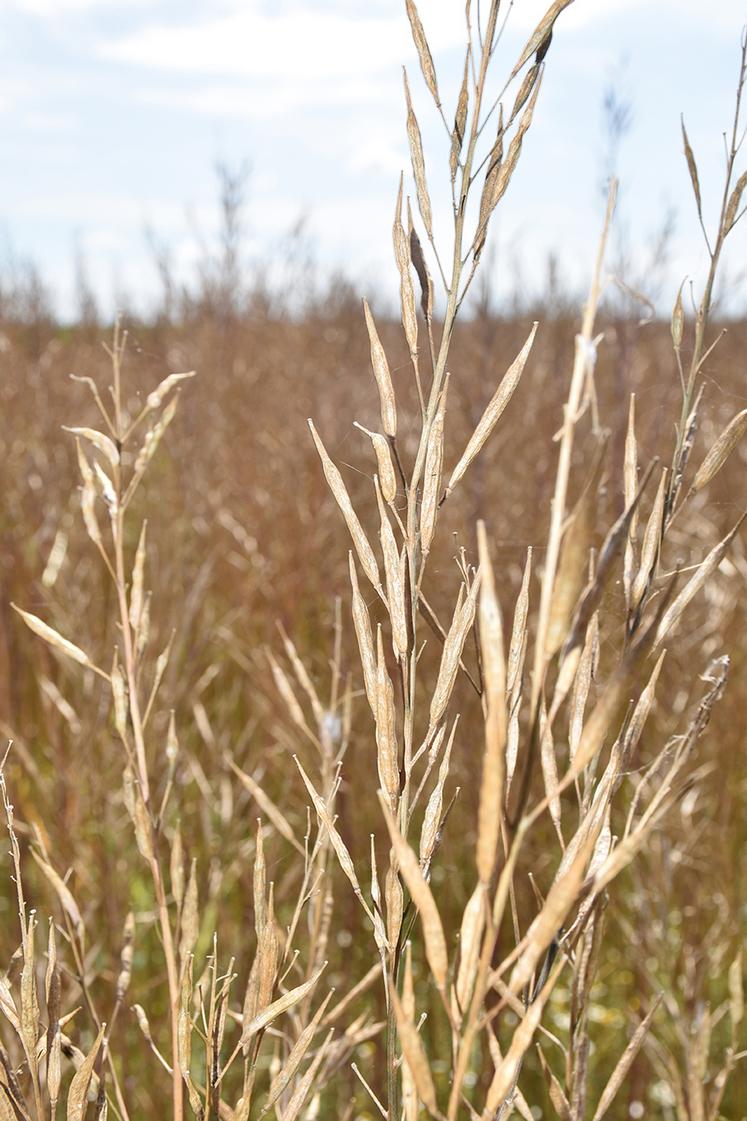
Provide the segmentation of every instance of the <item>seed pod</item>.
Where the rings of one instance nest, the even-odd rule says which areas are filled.
[[[691,493],[696,493],[708,484],[721,469],[747,430],[747,409],[744,409],[733,418],[710,449],[697,472],[691,488]]]
[[[380,519],[380,541],[384,561],[388,611],[392,628],[392,639],[395,655],[399,658],[405,657],[408,650],[408,630],[405,603],[405,587],[400,564],[400,554],[383,500],[377,479],[375,479],[375,487]]]
[[[363,673],[365,689],[370,706],[374,715],[376,711],[376,664],[369,613],[360,591],[352,552],[349,552],[349,566],[352,591],[352,613]]]
[[[684,280],[679,288],[672,314],[671,321],[671,332],[674,348],[678,351],[681,346],[684,329],[684,314],[682,298],[682,290],[684,286]]]
[[[444,419],[449,380],[448,372],[445,376],[444,387],[440,395],[437,409],[428,438],[423,486],[423,492],[420,515],[420,535],[423,558],[427,557],[435,530],[440,492],[443,459],[444,439]]]
[[[444,643],[437,681],[433,693],[430,707],[429,734],[433,733],[443,717],[452,693],[466,637],[474,622],[477,593],[479,589],[480,575],[478,571],[464,603],[457,603],[452,622]]]
[[[191,371],[184,373],[177,373],[169,375],[158,385],[156,389],[149,394],[146,400],[147,409],[151,411],[159,408],[165,398],[174,386],[184,380],[195,376],[195,371]]]
[[[410,272],[409,244],[402,222],[403,182],[402,177],[400,181],[393,225],[393,241],[395,258],[400,278],[400,297],[402,322],[412,361],[417,361],[418,345],[418,332],[414,293]]]
[[[386,669],[381,628],[380,625],[377,630],[376,722],[377,767],[381,786],[387,797],[392,811],[396,811],[400,788],[400,781],[395,720],[394,695],[393,687]]]
[[[130,593],[129,616],[130,623],[136,633],[140,623],[143,606],[143,588],[146,541],[147,521],[144,520],[139,538],[133,570],[132,580]]]
[[[467,119],[469,102],[469,87],[468,83],[469,73],[469,58],[465,58],[465,63],[462,83],[460,89],[455,116],[454,126],[452,132],[450,155],[450,169],[452,182],[455,181],[459,158],[463,144]]]
[[[396,476],[392,460],[389,441],[378,433],[372,432],[356,421],[353,425],[367,434],[371,440],[377,460],[377,469],[382,495],[388,504],[392,505],[396,497],[397,489]]]
[[[681,125],[685,156],[696,202],[696,204],[699,216],[702,216],[702,204],[699,180],[696,162],[692,148],[689,141],[684,122],[684,118],[681,118]]]
[[[406,0],[406,8],[412,31],[413,39],[417,50],[421,68],[425,82],[438,108],[441,104],[438,91],[436,73],[430,49],[425,34],[414,0]]]
[[[412,105],[407,75],[405,70],[404,75],[404,83],[407,111],[407,132],[410,149],[411,161],[415,183],[419,209],[429,238],[433,236],[431,205],[427,186],[422,141],[420,130]]]
[[[109,437],[104,434],[92,429],[85,427],[71,427],[63,426],[63,430],[68,432],[78,437],[86,438],[108,461],[112,467],[117,468],[120,462],[120,456],[114,441]]]
[[[396,436],[397,426],[396,401],[389,367],[385,352],[380,340],[372,313],[366,300],[363,301],[365,319],[369,337],[372,366],[379,393],[382,425],[385,433],[392,437]]]
[[[308,424],[323,467],[324,473],[331,491],[338,504],[349,530],[355,548],[362,566],[372,584],[377,591],[381,591],[381,582],[375,557],[357,515],[354,510],[340,472],[329,457],[310,418]]]
[[[448,496],[462,477],[472,461],[484,445],[511,399],[518,384],[534,340],[538,324],[535,322],[524,345],[504,376],[485,410],[460,459],[452,472],[446,491]]]

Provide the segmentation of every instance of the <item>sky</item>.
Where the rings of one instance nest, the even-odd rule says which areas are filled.
[[[217,232],[216,164],[248,168],[245,215],[246,253],[251,260],[278,256],[298,221],[323,272],[341,269],[362,289],[396,292],[390,232],[399,174],[408,164],[401,68],[406,65],[421,126],[433,196],[437,237],[447,244],[450,223],[443,130],[421,80],[403,0],[0,0],[0,274],[27,257],[36,262],[63,315],[74,314],[75,257],[84,258],[90,282],[106,309],[123,299],[144,310],[159,288],[146,230],[152,230],[184,277]],[[589,271],[599,227],[608,147],[602,105],[611,87],[629,107],[629,125],[615,162],[621,185],[617,240],[627,247],[634,265],[629,275],[667,304],[684,277],[702,274],[705,256],[682,152],[680,113],[684,116],[700,169],[706,214],[718,208],[724,132],[731,122],[741,26],[747,21],[746,0],[576,0],[558,19],[533,126],[491,236],[492,257],[486,272],[498,298],[542,288],[548,254],[557,253],[570,288],[581,287]],[[431,44],[447,114],[452,115],[465,58],[463,0],[419,0],[419,10]],[[494,62],[497,91],[550,0],[502,0],[508,21]],[[668,218],[674,225],[671,260],[659,294],[648,256]],[[733,234],[732,275],[745,255],[747,223]]]

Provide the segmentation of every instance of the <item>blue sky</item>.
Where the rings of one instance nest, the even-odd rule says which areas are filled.
[[[357,284],[395,291],[389,233],[399,170],[407,165],[400,66],[407,64],[432,172],[437,230],[448,228],[447,198],[435,187],[443,141],[427,94],[423,90],[401,0],[5,0],[0,28],[0,258],[31,256],[56,292],[62,312],[70,311],[75,246],[84,252],[92,282],[108,307],[122,287],[136,304],[146,305],[158,285],[143,230],[149,225],[169,244],[184,275],[216,224],[215,160],[251,166],[246,217],[248,253],[270,253],[301,215],[323,268],[343,266]],[[632,125],[620,152],[621,218],[634,258],[645,268],[646,252],[671,207],[677,220],[669,284],[701,271],[704,259],[682,154],[678,115],[683,111],[701,168],[706,206],[713,209],[723,160],[721,134],[730,122],[741,26],[747,19],[745,0],[574,0],[558,22],[534,125],[494,231],[496,291],[512,287],[518,261],[526,288],[540,284],[548,251],[556,250],[573,284],[582,283],[598,229],[604,148],[601,103],[612,81],[631,102]],[[419,9],[431,40],[445,104],[452,106],[462,73],[463,0],[420,0]],[[503,0],[510,17],[496,64],[496,78],[505,75],[549,0]],[[733,267],[746,248],[743,228],[734,235]]]

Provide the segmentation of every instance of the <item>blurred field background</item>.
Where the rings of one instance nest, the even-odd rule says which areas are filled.
[[[128,338],[124,377],[127,410],[134,415],[167,372],[197,371],[180,391],[180,406],[135,502],[136,518],[148,518],[151,652],[173,645],[150,736],[166,743],[169,713],[175,710],[179,731],[178,800],[187,857],[196,861],[201,908],[198,954],[207,953],[215,930],[223,956],[234,955],[241,988],[248,973],[256,803],[234,778],[229,759],[264,785],[303,835],[308,799],[291,759],[296,752],[311,771],[317,762],[289,715],[270,662],[285,659],[283,634],[290,635],[323,698],[335,687],[333,661],[353,691],[350,740],[337,807],[339,828],[355,861],[364,865],[381,814],[374,799],[360,801],[360,779],[376,772],[351,618],[347,535],[327,489],[305,421],[313,416],[362,516],[375,517],[369,446],[350,420],[377,429],[379,408],[359,290],[342,272],[331,275],[291,236],[282,252],[244,267],[242,174],[220,169],[219,237],[185,282],[152,243],[160,290],[149,313],[123,315]],[[24,854],[37,833],[84,910],[92,986],[102,1000],[115,979],[126,913],[135,911],[138,933],[129,1001],[164,1014],[150,884],[135,858],[122,792],[122,754],[112,726],[108,691],[31,635],[9,605],[19,604],[104,661],[118,637],[112,588],[82,526],[76,448],[62,425],[98,425],[82,377],[108,385],[112,317],[90,286],[82,259],[76,277],[76,315],[61,322],[46,290],[43,267],[19,267],[0,281],[0,731],[13,745],[5,770]],[[684,1072],[696,1061],[704,1016],[728,999],[727,972],[745,932],[747,639],[745,635],[746,544],[743,533],[689,612],[644,737],[642,751],[700,696],[691,669],[727,652],[732,665],[727,689],[698,748],[698,795],[685,799],[610,896],[604,965],[590,1007],[590,1098],[597,1099],[630,1032],[661,989],[668,994],[656,1021],[657,1044],[640,1050],[609,1117],[683,1119],[662,1075],[670,1053]],[[504,615],[511,616],[529,546],[541,567],[560,423],[579,320],[579,296],[559,260],[531,296],[506,261],[501,301],[484,285],[457,329],[450,358],[452,381],[445,458],[452,463],[473,430],[489,394],[537,319],[540,326],[529,363],[503,424],[464,483],[460,505],[447,505],[424,593],[446,626],[460,580],[455,560],[462,546],[471,550],[477,518],[488,522]],[[622,284],[610,287],[599,318],[598,409],[613,446],[601,496],[606,525],[617,513],[630,393],[635,393],[640,461],[669,458],[681,394],[672,348],[666,263],[671,237],[665,216],[644,268],[628,254],[623,230],[609,269]],[[461,680],[456,697],[462,715],[450,782],[460,787],[433,874],[445,923],[457,927],[469,893],[462,876],[474,846],[482,720]],[[705,401],[692,455],[697,464],[735,413],[747,407],[747,323],[739,300],[727,291],[710,329],[725,336],[704,367]],[[743,443],[673,531],[666,564],[685,569],[698,563],[744,512],[747,448]],[[335,870],[334,920],[327,949],[331,981],[341,995],[371,968],[370,937],[346,880]],[[117,1026],[127,1090],[141,1117],[167,1116],[168,1080],[142,1076],[154,1062],[129,1011]],[[404,457],[414,452],[416,401],[402,329],[385,297],[368,291],[396,383]],[[374,1117],[371,1104],[346,1066],[322,1097],[319,1118]],[[268,877],[275,882],[281,922],[299,870],[278,836],[267,841]],[[18,946],[13,885],[7,877],[0,892],[0,961],[10,961]],[[46,916],[56,905],[49,883],[29,858],[24,865],[27,898]],[[553,1117],[540,1064],[531,1056],[521,1079],[524,1095]],[[741,1063],[729,1083],[718,1117],[744,1117],[747,1075]],[[571,993],[561,979],[546,1018],[550,1030],[568,1027]],[[384,1060],[375,1040],[361,1045],[357,1061],[380,1090]],[[726,1015],[713,1016],[709,1071],[729,1044]],[[538,832],[528,855],[539,879],[553,861]],[[415,969],[420,1000],[436,1004],[420,959]],[[619,583],[608,595],[607,611],[623,613]],[[516,902],[524,920],[532,911],[530,884]],[[582,445],[573,464],[576,487],[584,466]],[[365,1004],[383,1017],[379,990]],[[621,128],[611,102],[608,128]],[[692,1110],[686,1121],[712,1121]]]
[[[252,801],[233,785],[223,754],[266,781],[281,806],[302,818],[306,800],[289,756],[308,754],[274,685],[265,653],[283,651],[278,623],[290,634],[321,688],[328,687],[336,600],[343,602],[343,667],[360,691],[349,614],[346,537],[326,489],[304,421],[314,415],[354,495],[363,497],[367,466],[365,440],[346,418],[375,426],[377,402],[369,371],[368,341],[358,300],[344,283],[333,283],[303,314],[292,316],[257,292],[243,291],[231,274],[151,322],[128,322],[127,393],[141,400],[167,371],[197,370],[181,395],[181,407],[137,504],[147,521],[151,554],[151,647],[158,652],[176,634],[157,726],[164,737],[169,707],[176,709],[186,761],[179,774],[183,832],[200,871],[204,940],[217,920],[221,944],[240,948],[250,908]],[[8,606],[19,602],[91,651],[106,651],[113,642],[111,592],[80,522],[75,451],[61,424],[96,423],[83,387],[69,376],[107,376],[107,325],[94,321],[61,326],[32,308],[3,316],[1,339],[2,609],[0,652],[2,732],[15,742],[7,770],[18,821],[39,826],[59,868],[75,867],[75,893],[89,902],[97,967],[111,973],[128,904],[148,908],[148,891],[120,838],[129,825],[121,802],[121,753],[112,737],[106,698],[30,634]],[[676,1051],[680,1026],[725,993],[725,963],[744,930],[745,779],[743,714],[747,703],[743,598],[747,567],[743,541],[738,538],[724,569],[731,579],[728,593],[717,579],[688,622],[679,657],[704,660],[728,650],[734,662],[726,697],[717,708],[698,760],[710,767],[695,809],[675,819],[618,891],[609,919],[613,948],[604,989],[595,996],[593,1085],[603,1086],[612,1060],[605,1059],[666,975],[682,1008],[682,1022],[662,1018],[661,1030]],[[564,393],[578,316],[559,298],[503,315],[486,305],[461,326],[453,351],[454,386],[447,456],[463,445],[490,387],[537,317],[540,327],[534,353],[505,425],[466,484],[467,492],[434,563],[434,608],[446,610],[459,580],[453,558],[477,517],[488,517],[494,532],[506,611],[516,596],[528,544],[541,558],[544,517],[552,482],[552,442]],[[604,316],[598,375],[601,414],[612,428],[624,432],[628,392],[636,393],[640,444],[647,455],[664,454],[671,434],[660,426],[678,400],[668,323],[609,308]],[[706,371],[708,402],[696,455],[743,405],[747,321],[734,318]],[[434,882],[446,880],[456,922],[465,903],[459,863],[469,857],[476,802],[470,729],[463,721],[455,764],[461,788]],[[684,566],[699,561],[742,512],[745,449],[736,452],[699,506],[697,538],[676,560]],[[342,883],[336,903],[336,943],[329,947],[340,987],[366,974],[371,956],[355,901]],[[344,785],[339,805],[342,832],[355,858],[364,862],[378,807],[347,797]],[[373,766],[366,716],[359,693],[345,774],[353,780]],[[665,710],[684,711],[692,696],[676,662],[668,665]],[[645,1055],[638,1060],[624,1094],[634,1104],[653,1077]],[[398,324],[381,328],[395,372],[407,354]],[[3,955],[15,949],[12,895],[4,889]],[[31,866],[27,874],[39,906],[51,904],[49,889]],[[736,1073],[729,1091],[736,1117],[747,1092],[744,1075]],[[639,877],[653,887],[655,911],[639,914]],[[294,871],[279,854],[269,873],[280,882]],[[127,1024],[132,1049],[143,1047],[136,1027]],[[138,1099],[145,1110],[149,1091],[141,1085]],[[645,736],[656,737],[656,712]]]

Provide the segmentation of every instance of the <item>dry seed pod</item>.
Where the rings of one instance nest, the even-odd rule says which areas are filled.
[[[370,908],[365,900],[356,874],[351,856],[332,820],[324,801],[315,789],[295,755],[294,760],[313,803],[318,817],[327,831],[341,867],[350,882],[356,896],[359,900],[373,925],[374,919]]]
[[[449,771],[451,752],[456,728],[455,724],[445,750],[439,769],[437,781],[429,799],[424,814],[419,843],[419,856],[421,867],[427,868],[432,858],[438,836],[443,807],[443,795],[445,784]]]
[[[269,1026],[277,1017],[296,1005],[312,992],[328,963],[325,961],[307,981],[290,990],[271,1004],[244,1026],[241,1038],[241,1046],[245,1046],[252,1037]]]
[[[21,617],[29,628],[52,647],[59,650],[74,661],[87,668],[96,669],[85,652],[62,636],[55,630],[38,617],[19,608],[11,602],[12,607]],[[103,671],[96,670],[101,676],[108,677]]]
[[[691,488],[691,493],[696,493],[708,484],[720,470],[747,430],[747,409],[744,409],[733,418],[710,449],[697,472]]]
[[[372,366],[379,393],[381,418],[383,429],[387,436],[395,437],[397,430],[397,423],[396,402],[391,375],[386,355],[378,334],[373,316],[365,298],[363,302],[365,320],[369,337]]]
[[[402,1071],[402,1095],[403,1117],[404,1121],[418,1121],[420,1109],[414,1077],[406,1056],[403,1056]],[[410,1023],[415,1024],[415,997],[412,970],[411,945],[408,941],[405,948],[401,1006],[404,1016]]]
[[[423,492],[420,515],[420,528],[421,548],[424,559],[428,555],[435,530],[438,508],[443,461],[445,408],[450,374],[446,373],[444,387],[440,395],[437,409],[428,438],[423,486]]]
[[[379,625],[377,632],[376,710],[375,715],[376,727],[377,762],[380,784],[389,801],[392,811],[396,810],[400,789],[400,780],[395,719],[394,694],[393,687],[386,669],[383,646],[382,631]]]
[[[405,1013],[394,985],[390,983],[389,990],[397,1024],[397,1029],[405,1060],[411,1073],[419,1097],[432,1116],[439,1117],[435,1088],[431,1074],[429,1063],[421,1037],[414,1023]]]
[[[608,1114],[613,1101],[618,1091],[622,1085],[639,1051],[650,1028],[651,1023],[662,999],[662,994],[658,994],[652,1003],[652,1007],[636,1029],[627,1046],[620,1058],[599,1100],[594,1116],[593,1121],[602,1121]]]
[[[454,182],[459,164],[459,157],[463,144],[467,119],[469,102],[469,58],[466,57],[462,82],[458,99],[452,136],[450,155],[450,169],[452,182]]]
[[[561,804],[558,794],[559,780],[552,729],[549,721],[544,697],[541,702],[539,723],[540,757],[545,792],[547,797],[550,816],[562,845],[561,816]]]
[[[606,439],[601,439],[597,445],[589,474],[580,497],[565,523],[558,567],[554,583],[545,648],[547,658],[552,657],[563,645],[568,635],[573,614],[584,586],[589,565],[589,552],[593,541],[597,523],[597,509],[600,485],[605,465]]]
[[[120,955],[120,969],[117,980],[116,989],[116,1002],[121,1002],[128,990],[131,978],[134,947],[135,919],[130,911],[126,917],[123,935],[122,949]]]
[[[448,975],[448,957],[442,921],[430,887],[424,877],[417,856],[402,835],[384,796],[380,790],[379,796],[393,848],[400,871],[421,918],[427,960],[437,986],[442,992],[446,991]]]
[[[292,1081],[310,1045],[331,998],[334,990],[331,990],[324,999],[311,1020],[303,1029],[279,1071],[272,1081],[262,1112],[267,1112],[286,1090]]]
[[[133,570],[130,594],[129,613],[129,619],[134,631],[137,632],[140,622],[143,606],[143,588],[146,541],[147,521],[144,520],[139,538]]]
[[[369,613],[360,591],[352,552],[349,552],[349,567],[352,592],[352,613],[356,637],[358,645],[366,693],[373,715],[376,715],[376,679],[377,671]]]
[[[632,504],[638,489],[638,452],[635,428],[635,395],[631,393],[624,454],[624,497],[626,509]],[[630,610],[632,602],[632,588],[635,571],[638,514],[637,509],[630,523],[625,546],[624,561],[624,585],[626,604]]]
[[[283,1113],[283,1121],[295,1121],[304,1105],[323,1061],[327,1060],[329,1046],[335,1029],[331,1028],[302,1077],[298,1082]],[[314,1102],[304,1116],[311,1121],[317,1114],[312,1111]]]
[[[505,775],[506,718],[506,677],[501,612],[495,588],[495,576],[489,553],[484,522],[478,523],[478,558],[482,575],[479,604],[479,635],[483,677],[483,699],[485,714],[485,743],[478,815],[478,834],[476,856],[478,875],[483,884],[489,883],[494,869],[500,833]]]
[[[488,159],[487,168],[481,196],[477,228],[473,250],[475,258],[479,257],[486,240],[489,220],[493,207],[492,200],[495,194],[495,187],[503,160],[505,130],[502,104],[499,111],[496,137]]]
[[[681,127],[686,160],[699,216],[702,216],[702,204],[699,180],[696,162],[693,151],[688,138],[684,122],[684,118],[681,118]]]
[[[671,318],[671,332],[673,344],[676,351],[680,349],[682,341],[684,329],[684,315],[682,297],[682,292],[685,282],[683,281],[679,288]]]
[[[729,968],[728,977],[730,1016],[733,1031],[737,1029],[744,1017],[744,998],[742,974],[742,950],[741,947]]]
[[[408,649],[408,630],[405,600],[405,587],[400,566],[400,555],[391,525],[382,497],[378,481],[375,476],[375,487],[380,519],[380,541],[384,563],[388,611],[392,627],[392,641],[395,654],[398,658],[406,657]]]
[[[400,294],[402,322],[412,361],[417,359],[418,347],[418,334],[414,292],[410,272],[409,243],[402,223],[403,181],[400,177],[393,229],[393,242],[395,258],[400,278]]]
[[[487,914],[488,901],[486,885],[479,882],[465,907],[460,928],[460,959],[456,985],[456,996],[460,1013],[466,1011],[474,984]]]
[[[646,527],[642,544],[640,566],[633,585],[632,594],[632,605],[634,612],[638,609],[653,576],[658,559],[662,537],[665,499],[668,473],[666,467],[662,472],[660,483],[656,496]]]
[[[193,952],[199,932],[199,907],[196,874],[196,860],[192,859],[189,877],[180,920],[180,931],[179,952],[182,966]]]
[[[177,822],[170,850],[170,878],[171,890],[177,909],[181,909],[184,896],[184,872],[183,849],[181,830]]]
[[[697,570],[664,614],[658,626],[654,645],[654,649],[658,648],[669,634],[674,630],[682,614],[690,602],[718,567],[726,554],[729,546],[739,530],[744,520],[744,514],[732,531],[713,548],[701,563]]]
[[[184,380],[195,376],[195,371],[191,371],[184,373],[177,373],[169,375],[158,385],[156,389],[149,394],[146,400],[147,409],[151,411],[159,408],[165,398],[174,386]]]
[[[523,347],[509,368],[484,412],[459,461],[452,472],[446,491],[447,497],[462,477],[472,461],[484,445],[511,399],[518,384],[530,352],[538,325],[536,321]]]
[[[472,586],[465,600],[461,605],[457,604],[452,622],[444,643],[437,681],[431,700],[429,722],[429,735],[434,732],[444,715],[452,693],[465,641],[474,621],[477,595],[480,583],[480,575],[479,570],[475,575]]]
[[[100,432],[86,427],[71,427],[63,426],[63,430],[79,437],[87,439],[108,461],[113,468],[119,467],[120,455],[114,442],[111,438]]]
[[[570,4],[573,0],[554,0],[554,1],[538,24],[525,46],[511,74],[511,78],[515,77],[532,55],[546,47],[547,39],[551,36],[554,24],[561,12]]]
[[[340,472],[329,457],[310,418],[308,424],[318,453],[320,457],[327,482],[347,524],[353,543],[362,566],[372,584],[377,591],[381,591],[381,582],[375,557],[357,515],[354,510]]]
[[[303,847],[297,839],[291,825],[279,809],[253,777],[240,769],[229,757],[227,761],[233,772],[247,791],[251,794],[259,807],[278,832],[282,836],[292,844],[297,851],[303,853]]]
[[[412,105],[408,80],[405,70],[404,75],[404,85],[407,109],[407,132],[410,149],[411,161],[415,183],[419,209],[428,237],[432,239],[433,234],[431,205],[427,186],[421,132]]]
[[[88,1093],[94,1071],[94,1065],[104,1036],[106,1024],[102,1025],[91,1049],[72,1079],[68,1093],[67,1106],[67,1121],[83,1121],[88,1104]]]
[[[410,251],[410,259],[418,277],[421,289],[421,308],[426,322],[430,324],[432,319],[433,298],[433,284],[432,279],[428,271],[420,240],[413,224],[412,215],[409,199],[407,205],[408,225],[408,235]]]
[[[382,496],[388,504],[392,505],[396,497],[397,489],[396,476],[392,460],[389,441],[378,433],[372,432],[356,421],[353,425],[367,434],[371,440],[377,460],[377,467]]]
[[[423,76],[427,86],[433,97],[437,107],[441,105],[438,91],[436,73],[430,49],[425,34],[414,0],[406,0],[406,8],[412,31],[413,39],[416,47]]]
[[[727,234],[732,229],[738,219],[738,213],[743,193],[747,187],[747,170],[739,176],[728,202],[725,214],[724,223],[724,227]]]
[[[32,847],[31,854],[35,862],[53,888],[63,909],[67,914],[79,937],[83,934],[84,928],[82,916],[79,908],[69,887],[47,860]]]
[[[111,684],[114,709],[115,726],[120,737],[124,742],[127,738],[127,722],[128,706],[125,682],[123,674],[116,660],[116,653],[111,675]]]

